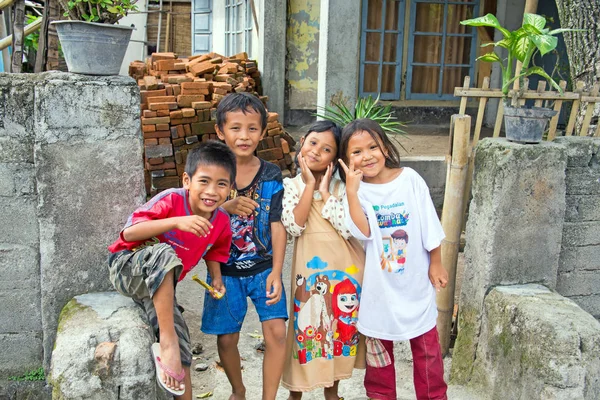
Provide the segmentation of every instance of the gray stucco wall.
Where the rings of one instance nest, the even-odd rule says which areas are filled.
[[[556,290],[564,296],[570,298],[595,317],[600,319],[600,139],[594,139],[582,137],[557,138],[557,142],[567,146],[568,162],[566,173],[566,208]]]
[[[139,113],[139,88],[130,77],[93,77],[55,72],[39,74],[0,74],[0,226],[4,227],[0,247],[0,378],[22,373],[42,365],[48,366],[57,326],[58,315],[63,306],[75,295],[110,289],[106,267],[107,246],[115,239],[130,212],[144,201],[142,153]]]

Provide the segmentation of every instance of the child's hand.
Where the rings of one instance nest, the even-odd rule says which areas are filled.
[[[303,181],[307,186],[312,185],[314,186],[316,182],[315,178],[303,157],[301,153],[298,153],[298,163],[300,167]]]
[[[327,167],[327,168],[321,179],[319,186],[319,192],[320,192],[324,202],[326,202],[330,195],[329,190],[329,188],[332,176],[333,171],[334,167],[332,162]]]
[[[245,216],[250,216],[259,205],[258,203],[253,200],[245,196],[241,196],[223,203],[222,207],[230,214]]]
[[[206,237],[210,232],[213,227],[211,223],[205,218],[195,215],[189,215],[191,216],[176,217],[176,229],[186,232],[192,233],[200,237]]]
[[[441,288],[445,288],[447,284],[448,280],[448,273],[440,263],[431,263],[429,270],[429,278],[432,284],[436,288],[436,292],[440,292]]]
[[[272,305],[277,303],[281,299],[282,291],[283,285],[282,287],[281,277],[271,272],[268,276],[266,281],[266,285],[267,291],[266,296],[270,299],[266,301],[266,305]],[[269,288],[271,290],[269,293]]]
[[[348,193],[357,194],[358,190],[363,177],[363,172],[359,169],[354,169],[354,162],[350,160],[350,167],[347,166],[342,159],[339,159],[340,166],[342,167],[346,175],[346,192]]]
[[[210,292],[211,296],[216,299],[221,299],[226,292],[226,289],[223,283],[221,278],[219,277],[220,278],[213,279],[211,285],[216,292],[220,293],[220,296],[213,292]]]

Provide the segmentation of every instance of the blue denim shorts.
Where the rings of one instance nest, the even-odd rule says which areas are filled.
[[[286,295],[283,286],[281,298],[277,304],[267,305],[266,288],[266,280],[272,269],[270,268],[255,275],[249,276],[222,276],[226,291],[225,295],[221,300],[216,300],[206,292],[204,302],[201,331],[207,334],[221,335],[240,332],[247,312],[247,296],[251,299],[256,309],[261,322],[279,318],[288,320]],[[207,275],[207,283],[211,283],[210,275]]]

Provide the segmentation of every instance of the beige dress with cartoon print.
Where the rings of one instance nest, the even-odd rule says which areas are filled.
[[[362,341],[359,349],[359,334],[356,328],[364,264],[364,251],[358,240],[352,238],[345,224],[345,215],[343,207],[344,184],[338,179],[332,179],[330,190],[331,195],[325,205],[318,190],[314,192],[311,208],[305,227],[298,226],[295,222],[293,211],[305,186],[300,175],[284,179],[284,189],[282,221],[288,232],[295,238],[290,297],[290,319],[288,325],[286,360],[281,384],[288,390],[302,392],[333,385],[335,381],[351,377],[354,367],[364,368],[364,347]]]

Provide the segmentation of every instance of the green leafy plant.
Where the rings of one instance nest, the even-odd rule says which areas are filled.
[[[35,30],[35,31],[26,36],[25,36],[23,44],[24,48],[31,48],[37,51],[38,49],[39,34],[39,30]],[[26,15],[26,20],[25,24],[29,25],[42,17],[31,15]]]
[[[77,20],[91,22],[113,24],[128,14],[129,11],[137,11],[137,0],[58,0],[64,11],[64,16],[71,20]]]
[[[377,122],[384,130],[387,134],[397,134],[404,135],[407,133],[402,129],[406,125],[398,120],[394,115],[390,104],[384,106],[379,104],[379,96],[375,99],[370,95],[365,98],[359,98],[356,103],[354,109],[349,109],[343,101],[331,101],[332,106],[319,107],[315,116],[331,121],[343,127],[344,126],[356,119],[367,118]]]
[[[7,378],[12,381],[41,381],[45,380],[45,373],[43,367],[39,367],[39,368],[29,371],[24,374],[20,376],[15,376]]]
[[[462,25],[478,27],[483,26],[496,28],[502,33],[503,37],[499,42],[482,44],[482,47],[491,46],[505,48],[508,54],[507,58],[503,59],[494,51],[483,55],[477,59],[487,62],[498,62],[502,71],[502,91],[505,103],[507,103],[511,84],[518,79],[520,84],[519,95],[523,95],[525,77],[536,74],[544,78],[562,94],[562,90],[557,82],[539,66],[530,66],[533,56],[537,51],[542,56],[554,50],[558,44],[557,34],[570,31],[583,31],[578,29],[566,29],[562,28],[551,30],[546,26],[547,22],[546,18],[540,15],[524,13],[522,26],[516,30],[511,31],[501,26],[496,17],[492,13],[481,17],[460,21]],[[516,72],[516,60],[522,62],[522,68],[520,72]]]

